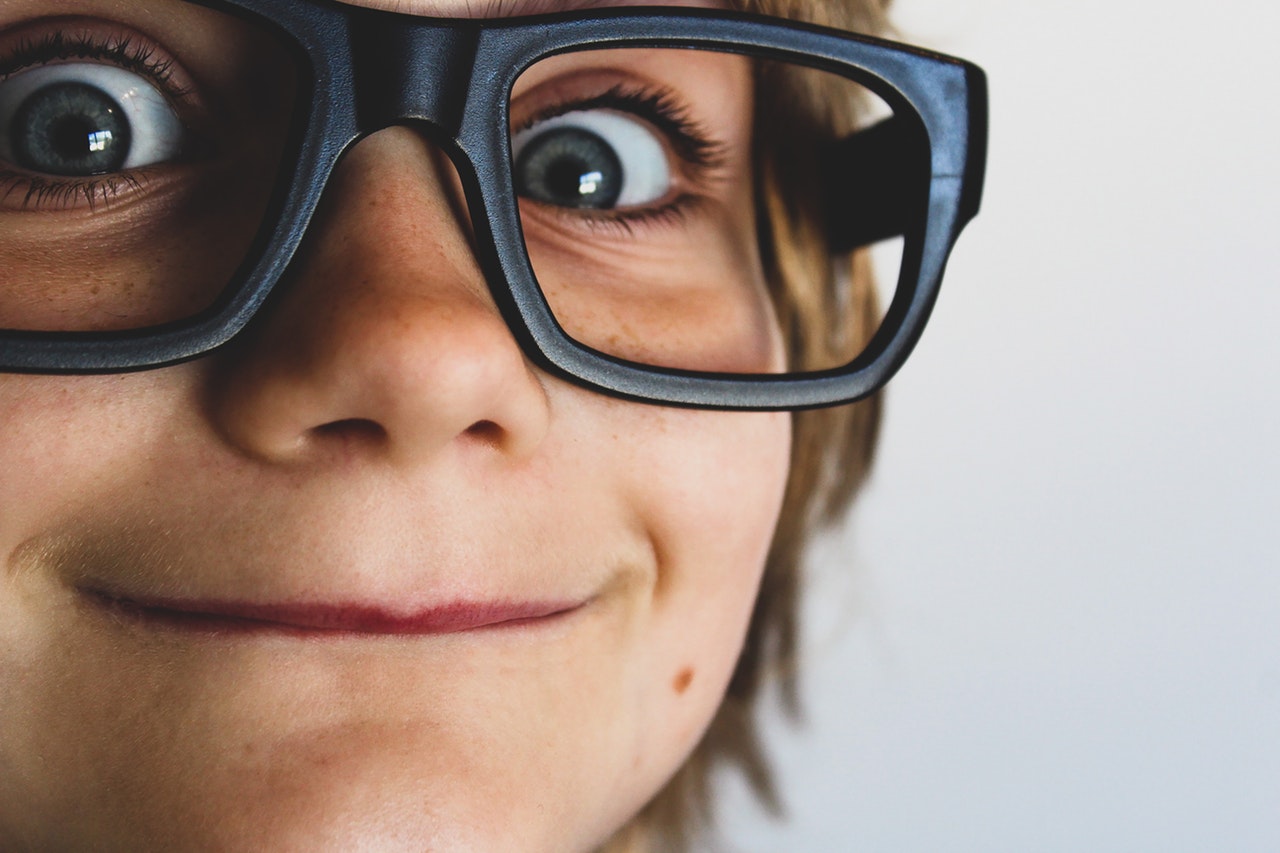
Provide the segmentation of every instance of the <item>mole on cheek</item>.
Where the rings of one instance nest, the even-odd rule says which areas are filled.
[[[694,670],[690,667],[686,667],[677,674],[673,682],[673,688],[677,694],[683,694],[689,688],[694,676]]]

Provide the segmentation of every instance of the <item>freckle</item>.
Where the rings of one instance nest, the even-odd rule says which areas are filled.
[[[683,694],[689,687],[694,677],[694,672],[692,668],[686,667],[679,672],[674,680],[673,685],[674,690],[679,694]]]

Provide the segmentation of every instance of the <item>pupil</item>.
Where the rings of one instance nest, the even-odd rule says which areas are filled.
[[[11,133],[11,146],[19,166],[36,172],[58,176],[86,176],[119,171],[127,160],[131,136],[130,126],[120,105],[102,91],[86,84],[70,82],[50,84],[32,93],[14,114]]]
[[[578,200],[580,196],[588,194],[589,190],[584,193],[584,177],[592,171],[588,165],[575,158],[566,158],[551,165],[547,179],[548,185],[553,195],[563,200],[567,203],[572,203]]]
[[[82,159],[89,154],[91,134],[95,133],[96,128],[82,116],[72,116],[54,123],[49,132],[51,150],[58,156],[68,160]],[[104,132],[98,131],[99,137]]]
[[[516,188],[519,195],[556,206],[587,209],[609,209],[615,206],[624,182],[623,166],[613,148],[600,136],[580,128],[564,127],[547,132],[530,141],[521,152],[515,165]]]

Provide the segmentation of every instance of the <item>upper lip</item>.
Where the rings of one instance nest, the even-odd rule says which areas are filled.
[[[181,599],[157,597],[135,597],[94,589],[84,589],[86,593],[108,606],[142,618],[213,629],[272,630],[312,633],[353,633],[387,635],[426,635],[454,633],[551,617],[578,609],[587,602],[566,599],[450,601],[407,611],[397,611],[381,605],[352,602],[278,602],[264,603],[219,599]]]

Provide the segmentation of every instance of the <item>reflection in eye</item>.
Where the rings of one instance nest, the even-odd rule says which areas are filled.
[[[45,175],[72,177],[107,174],[168,161],[181,154],[184,132],[182,124],[166,97],[144,77],[123,69],[95,63],[63,63],[36,68],[13,76],[0,84],[0,158],[21,168]]]
[[[662,142],[645,123],[618,113],[602,110],[568,112],[539,122],[517,133],[512,141],[516,190],[520,196],[560,207],[601,210],[641,206],[661,200],[668,194],[672,184],[666,151]]]

